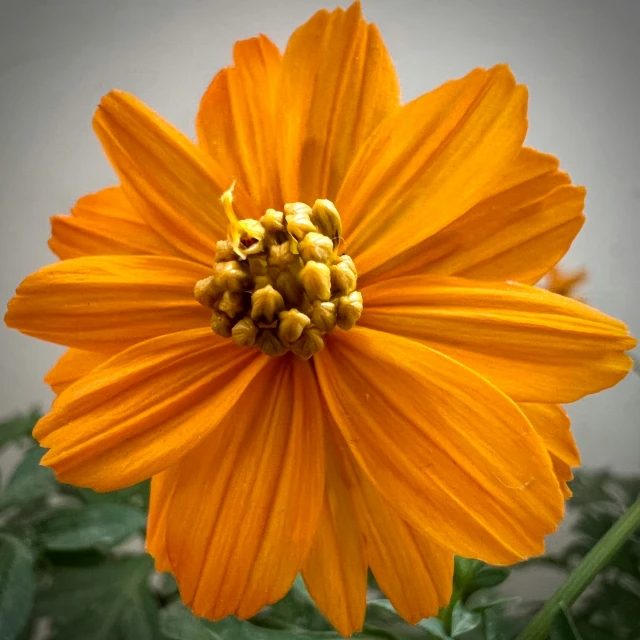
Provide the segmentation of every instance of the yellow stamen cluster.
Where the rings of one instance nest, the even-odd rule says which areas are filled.
[[[232,189],[222,195],[222,202],[231,224],[227,240],[218,241],[213,274],[195,284],[194,294],[199,303],[212,309],[211,328],[219,335],[230,338],[240,346],[256,347],[268,355],[278,356],[290,351],[307,360],[324,348],[324,336],[337,326],[345,330],[351,329],[360,318],[363,306],[361,293],[357,291],[357,273],[353,261],[348,255],[340,254],[341,222],[339,214],[332,202],[318,199],[312,207],[300,202],[286,204],[283,211],[268,209],[260,219],[237,220],[232,207]]]

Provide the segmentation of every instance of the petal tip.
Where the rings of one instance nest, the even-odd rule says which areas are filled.
[[[127,103],[135,103],[139,102],[132,94],[118,89],[113,89],[102,96],[95,110],[92,122],[94,129],[98,128],[101,124],[104,125],[104,120],[115,114],[117,110]]]
[[[20,290],[24,283],[24,281],[17,288],[14,296],[8,301],[6,310],[3,319],[6,326],[11,329],[15,329],[22,332],[20,328],[20,313],[21,299]]]

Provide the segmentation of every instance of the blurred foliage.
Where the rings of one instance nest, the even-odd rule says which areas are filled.
[[[640,640],[640,533],[636,532],[626,542],[595,581],[571,609],[571,616],[565,611],[565,616],[574,627],[574,636],[555,636],[559,639],[576,637],[585,640]],[[532,560],[528,564],[549,565],[568,572],[575,568],[600,539],[640,496],[640,478],[616,476],[606,471],[578,472],[571,486],[574,496],[568,504],[577,515],[572,541],[559,553]]]
[[[39,465],[44,452],[29,435],[40,414],[34,411],[0,423],[0,453],[9,446],[20,454],[20,463],[3,483],[0,492],[0,640],[31,640],[43,638],[66,640],[289,640],[304,638],[328,640],[341,638],[314,605],[300,578],[285,598],[246,622],[231,617],[216,623],[197,618],[181,603],[174,578],[154,572],[152,559],[142,551],[149,497],[149,482],[123,490],[103,494],[58,483],[50,469]],[[514,598],[505,598],[495,591],[507,578],[511,570],[457,557],[452,601],[435,616],[410,627],[400,618],[371,575],[365,628],[353,638],[397,640],[513,640],[536,610],[518,608]],[[639,640],[640,631],[640,546],[638,537],[630,539],[570,612],[562,609],[557,618],[550,640]],[[534,560],[525,565],[544,563],[569,572],[640,493],[640,479],[619,478],[603,472],[581,472],[571,486],[575,496],[569,504],[578,512],[574,541],[559,554]]]

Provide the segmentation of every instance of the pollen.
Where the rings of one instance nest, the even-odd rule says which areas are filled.
[[[228,239],[218,241],[212,275],[196,283],[193,294],[200,304],[212,310],[211,327],[214,332],[233,341],[240,346],[257,348],[269,355],[278,356],[290,351],[304,359],[309,359],[324,347],[326,337],[336,326],[343,330],[351,330],[362,314],[362,296],[357,289],[357,272],[353,260],[341,251],[342,227],[339,213],[332,202],[318,199],[312,206],[299,202],[285,204],[282,211],[268,209],[260,219],[239,220],[233,210],[233,186],[220,198],[229,222]]]

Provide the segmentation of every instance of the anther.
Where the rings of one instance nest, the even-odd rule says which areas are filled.
[[[289,310],[280,312],[279,316],[278,331],[279,338],[285,343],[292,343],[299,339],[303,331],[311,322],[308,316],[294,308]]]
[[[232,229],[238,224],[238,219],[233,209],[233,191],[235,187],[235,179],[230,188],[223,193],[220,199],[225,213],[228,219],[230,224],[230,228]]]
[[[233,292],[241,292],[245,290],[249,283],[249,279],[248,275],[242,267],[239,261],[235,260],[215,263],[214,273],[215,285],[221,290],[227,289]]]
[[[283,310],[285,305],[282,295],[270,285],[264,287],[255,291],[251,297],[251,318],[257,322],[263,320],[268,324],[272,323],[276,315]]]
[[[237,259],[236,258],[236,255],[231,242],[227,240],[219,240],[216,244],[215,262],[223,262]]]
[[[310,318],[313,312],[314,307],[312,302],[303,290],[299,303],[297,304],[297,308]]]
[[[284,231],[284,213],[271,208],[270,207],[260,219],[260,222],[267,232],[274,234],[278,232]]]
[[[236,255],[243,259],[250,255],[261,252],[263,247],[263,241],[265,233],[264,227],[256,219],[249,219],[239,220],[233,208],[233,192],[235,185],[235,180],[229,189],[222,194],[221,199],[222,206],[229,221],[229,241]]]
[[[349,255],[343,254],[343,255],[339,257],[338,262],[341,263],[348,265],[349,268],[356,277],[357,277],[357,270],[355,265],[352,259]]]
[[[236,254],[243,259],[250,255],[254,255],[263,251],[263,242],[265,234],[265,230],[259,221],[253,219],[239,220],[238,227],[238,234],[236,238],[231,240]]]
[[[300,259],[298,255],[294,254],[291,250],[290,242],[288,241],[281,244],[271,246],[269,250],[269,264],[280,268],[281,269],[285,269],[294,264],[299,263]]]
[[[217,306],[218,310],[224,313],[232,319],[244,311],[244,295],[241,293],[237,293],[227,290],[223,292],[220,301]]]
[[[313,261],[308,261],[300,272],[299,278],[307,294],[312,301],[316,299],[325,301],[330,299],[331,295],[331,276],[329,267],[324,263]]]
[[[357,279],[356,275],[347,262],[341,261],[330,267],[331,275],[331,280],[332,290],[339,295],[344,295],[349,294],[356,289]]]
[[[194,296],[199,303],[203,306],[213,308],[215,301],[215,296],[219,293],[219,289],[216,285],[214,276],[210,276],[197,282],[194,288]]]
[[[273,280],[267,275],[262,275],[254,277],[254,292],[264,288],[268,286],[273,286],[274,284]]]
[[[363,309],[363,301],[362,294],[358,291],[354,291],[349,294],[338,299],[337,320],[337,324],[341,329],[348,330],[352,328],[361,317]]]
[[[247,262],[248,262],[250,275],[254,277],[267,275],[268,266],[268,262],[267,258],[263,255],[253,255],[248,257]]]
[[[314,204],[310,216],[311,222],[317,227],[319,232],[332,240],[334,247],[337,247],[342,233],[341,218],[335,206],[331,201],[324,199],[317,199]]]
[[[307,233],[317,231],[316,227],[311,221],[309,217],[311,210],[308,206],[301,203],[293,203],[296,205],[303,205],[289,208],[290,213],[288,213],[288,205],[285,205],[285,211],[286,229],[296,240],[301,241]]]
[[[298,356],[304,359],[309,359],[323,349],[324,345],[324,341],[319,331],[312,327],[305,329],[299,339],[290,346],[291,350]]]
[[[292,202],[284,205],[284,215],[286,216],[300,214],[310,217],[312,210],[310,206],[305,203],[301,202]]]
[[[244,346],[251,347],[255,345],[258,332],[258,328],[251,318],[247,317],[244,317],[234,325],[231,331],[231,337],[234,343],[240,346]]]
[[[223,337],[231,337],[232,333],[232,327],[231,320],[227,314],[214,310],[211,319],[211,327],[215,333]]]
[[[313,307],[311,315],[311,320],[314,326],[322,333],[329,333],[335,328],[337,319],[336,304],[330,301],[324,302],[317,300],[313,303]]]
[[[301,282],[296,274],[290,271],[282,271],[277,277],[275,284],[275,288],[281,293],[288,307],[291,307],[297,304],[302,298],[304,291]]]
[[[362,296],[357,290],[357,270],[349,255],[341,255],[342,230],[340,217],[333,203],[327,200],[317,200],[312,208],[301,202],[287,203],[281,211],[269,208],[260,219],[239,219],[233,211],[233,186],[220,198],[229,222],[228,239],[217,241],[213,275],[196,283],[193,296],[204,306],[212,310],[211,323],[213,331],[222,336],[231,338],[236,345],[258,348],[265,354],[276,356],[289,352],[308,360],[324,347],[324,337],[337,326],[345,330],[351,329],[361,316],[363,305]]]
[[[300,255],[305,262],[314,261],[328,263],[333,256],[334,247],[331,238],[316,232],[309,232],[300,242],[298,247]]]
[[[259,333],[256,342],[256,346],[264,353],[271,356],[280,356],[287,352],[288,349],[277,336],[273,329],[262,329]]]

